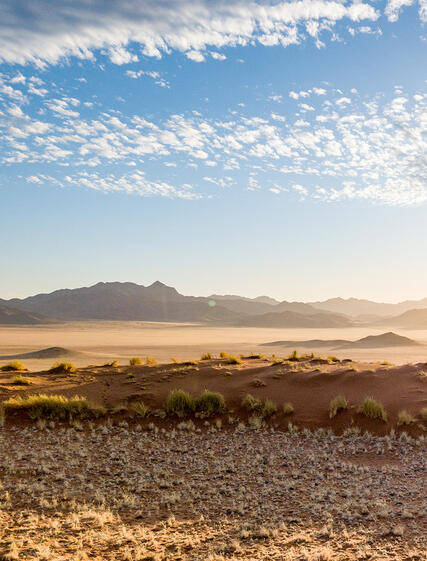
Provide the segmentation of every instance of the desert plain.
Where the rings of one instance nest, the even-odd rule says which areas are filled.
[[[427,511],[425,496],[426,471],[427,333],[423,331],[398,332],[420,344],[414,346],[346,349],[297,347],[295,353],[285,345],[264,345],[276,341],[356,339],[382,333],[371,329],[264,329],[133,322],[76,322],[57,325],[0,328],[0,367],[19,359],[28,371],[0,371],[0,451],[0,559],[7,561],[32,560],[209,561],[268,560],[304,561],[389,560],[421,561],[425,559]],[[70,404],[76,394],[83,409],[58,410],[25,406],[33,395],[62,396]],[[171,406],[169,397],[180,389],[193,405]],[[200,400],[206,390],[223,399],[206,408]],[[367,396],[381,406],[379,416],[362,407]],[[56,362],[73,363],[72,370],[50,370]],[[128,364],[131,357],[141,357],[141,364]]]

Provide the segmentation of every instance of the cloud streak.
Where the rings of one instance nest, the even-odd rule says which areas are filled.
[[[130,0],[106,2],[102,0],[64,0],[56,2],[53,10],[51,0],[0,0],[0,62],[43,65],[47,63],[54,64],[67,56],[93,60],[95,51],[103,49],[112,62],[120,65],[137,61],[140,54],[158,58],[172,51],[184,52],[190,60],[201,62],[206,59],[205,52],[212,48],[211,56],[219,61],[224,57],[217,49],[258,43],[264,45],[286,45],[298,43],[306,38],[306,29],[315,40],[323,29],[330,29],[341,20],[356,22],[377,20],[380,14],[373,1],[324,0],[269,1],[218,0],[214,2],[207,0]],[[411,0],[391,0],[389,19],[394,21],[401,7]]]

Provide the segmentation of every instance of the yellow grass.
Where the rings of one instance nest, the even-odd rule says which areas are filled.
[[[52,419],[83,418],[97,417],[106,413],[106,408],[97,406],[89,400],[83,397],[77,396],[70,398],[60,395],[35,394],[25,397],[18,396],[9,398],[3,404],[5,412],[20,411],[24,411],[33,419],[48,418]]]

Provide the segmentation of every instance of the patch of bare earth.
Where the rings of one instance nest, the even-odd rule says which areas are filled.
[[[0,433],[0,560],[73,560],[163,561],[282,560],[318,561],[339,560],[425,560],[426,505],[424,501],[426,468],[425,441],[421,438],[360,435],[336,436],[324,432],[287,433],[271,430],[252,430],[234,425],[219,430],[212,421],[201,430],[186,422],[181,430],[158,428],[153,424],[146,430],[123,422],[117,427],[107,423],[78,430],[72,427],[38,430],[34,426],[4,427]]]

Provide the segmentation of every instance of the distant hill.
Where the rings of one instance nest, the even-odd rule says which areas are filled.
[[[239,323],[240,325],[256,327],[294,328],[303,328],[307,327],[314,328],[351,327],[354,323],[349,319],[339,314],[323,313],[321,312],[310,315],[289,311],[275,313],[274,312],[245,318]]]
[[[30,352],[11,355],[6,355],[0,356],[0,360],[25,359],[51,359],[63,357],[75,356],[82,353],[77,353],[68,349],[60,347],[50,347],[36,351]]]
[[[383,325],[390,325],[403,328],[410,329],[427,329],[427,308],[422,309],[414,309],[407,311],[402,314],[395,317],[390,318],[382,322]]]
[[[240,315],[222,306],[210,306],[208,299],[181,295],[175,288],[169,287],[158,281],[147,287],[131,283],[99,283],[93,286],[75,289],[67,289],[59,290],[49,294],[41,294],[23,299],[14,299],[7,302],[21,310],[37,314],[43,314],[63,320],[110,320],[133,321],[165,321],[188,322],[229,322],[238,319]]]
[[[268,313],[274,313],[286,311],[292,311],[303,314],[314,314],[319,311],[307,304],[298,302],[289,302],[285,301],[281,302],[263,296],[252,299],[238,296],[225,296],[211,295],[209,299],[220,303],[220,305],[235,312],[250,315],[258,315]]]
[[[52,320],[39,314],[34,313],[14,308],[4,304],[0,303],[0,325],[31,325],[48,323],[52,321]]]
[[[405,301],[395,304],[374,302],[369,300],[351,298],[347,299],[339,298],[335,298],[324,301],[309,303],[314,307],[321,310],[344,314],[355,317],[360,316],[367,316],[373,319],[373,316],[391,316],[400,314],[411,309],[422,308],[427,308],[427,298],[417,301]]]
[[[390,332],[386,333],[374,336],[367,336],[356,341],[347,343],[341,347],[346,349],[367,348],[394,347],[409,346],[419,345],[417,342],[409,338]]]

